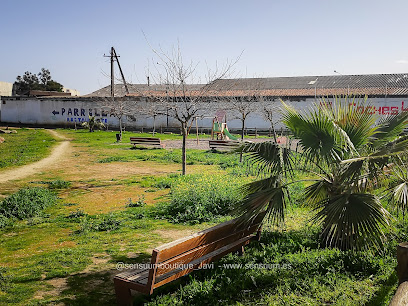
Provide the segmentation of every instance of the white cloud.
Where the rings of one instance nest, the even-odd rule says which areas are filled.
[[[401,60],[397,60],[396,63],[401,64],[408,64],[408,60],[403,59]]]

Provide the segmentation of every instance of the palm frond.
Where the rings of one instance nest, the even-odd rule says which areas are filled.
[[[285,124],[299,141],[302,147],[303,151],[302,155],[306,157],[307,160],[316,161],[323,161],[327,164],[331,164],[334,162],[339,162],[342,158],[343,154],[352,150],[347,134],[343,132],[333,120],[332,116],[326,110],[317,107],[311,109],[309,114],[298,113],[295,109],[282,102],[285,111],[282,117]]]
[[[374,125],[378,117],[372,111],[368,111],[374,107],[367,101],[367,97],[364,98],[351,96],[352,97],[347,96],[343,98],[337,96],[335,102],[332,108],[335,122],[347,134],[354,147],[357,151],[368,143],[369,143],[370,137],[375,133],[376,129]]]
[[[290,142],[286,146],[282,146],[274,142],[262,142],[260,143],[248,143],[237,149],[242,152],[248,164],[252,166],[253,170],[255,168],[258,175],[262,173],[270,175],[276,175],[285,172],[292,173],[295,166],[294,158],[294,154],[290,148]]]
[[[394,141],[403,131],[407,127],[408,121],[408,112],[402,112],[395,115],[390,115],[382,119],[377,126],[376,132],[371,136],[371,139],[373,147],[379,147],[389,142],[390,141]]]
[[[326,200],[322,202],[318,212],[312,220],[314,222],[322,225],[322,232],[321,236],[324,244],[330,247],[337,247],[341,249],[347,249],[356,250],[367,249],[371,247],[379,248],[383,245],[384,233],[382,227],[389,227],[390,215],[382,206],[379,200],[375,195],[362,193],[341,194]]]
[[[305,204],[312,207],[316,207],[317,206],[323,201],[329,197],[330,190],[332,186],[332,181],[331,181],[327,179],[322,179],[306,187],[304,191],[305,199]]]
[[[385,161],[389,158],[393,156],[398,156],[402,154],[408,154],[408,136],[398,138],[397,140],[388,143],[380,148],[376,151],[368,155],[344,160],[340,163],[344,164],[348,164],[356,162],[363,161],[380,162],[381,160]]]
[[[274,176],[260,180],[244,185],[243,191],[246,195],[242,201],[237,205],[233,213],[241,217],[238,219],[243,223],[249,223],[262,212],[266,211],[266,216],[273,224],[278,224],[284,221],[284,217],[286,206],[286,197],[287,199],[286,189],[279,177]]]
[[[406,164],[402,162],[399,164],[394,164],[390,166],[392,170],[392,174],[388,180],[389,186],[389,192],[385,195],[391,203],[398,211],[402,211],[405,214],[408,210],[408,168]]]

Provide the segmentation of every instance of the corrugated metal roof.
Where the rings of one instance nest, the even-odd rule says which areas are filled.
[[[169,85],[164,84],[156,85],[152,85],[148,86],[147,84],[127,84],[130,94],[138,94],[149,91],[155,91],[162,92],[160,91],[166,92],[166,90],[169,90]],[[111,87],[110,85],[84,96],[87,97],[107,97],[111,96]],[[115,84],[114,89],[114,94],[119,97],[127,95],[125,87],[123,84]],[[189,90],[196,90],[200,88],[205,85],[196,84],[198,85],[186,85]]]
[[[212,95],[230,96],[258,94],[266,96],[273,96],[277,97],[288,96],[311,96],[356,94],[361,95],[408,95],[408,73],[403,74],[386,74],[352,75],[312,76],[288,77],[258,78],[222,79],[217,80],[208,85],[212,89],[205,94]],[[165,84],[148,86],[145,84],[128,84],[130,96],[137,96],[147,92],[151,93],[156,92],[157,95],[163,95],[172,85]],[[110,86],[107,86],[86,96],[87,97],[106,97],[110,96]],[[120,83],[115,86],[115,96],[126,96],[125,87]],[[186,85],[192,95],[196,95],[204,85],[196,84],[198,85]]]
[[[379,88],[383,87],[408,88],[408,73],[404,74],[390,74],[356,75],[343,75],[321,76],[284,77],[264,78],[221,79],[216,81],[219,88],[238,89],[297,89],[320,88],[370,88],[374,87]]]

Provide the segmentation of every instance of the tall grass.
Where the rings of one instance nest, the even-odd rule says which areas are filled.
[[[36,187],[26,188],[21,189],[16,193],[9,196],[3,200],[0,204],[0,215],[6,218],[10,218],[25,219],[40,215],[44,209],[56,203],[57,196],[54,193],[47,189]]]
[[[172,222],[179,223],[188,223],[192,224],[215,220],[217,217],[228,215],[233,208],[234,204],[241,200],[241,195],[239,188],[243,183],[241,179],[228,175],[217,174],[211,175],[189,175],[177,178],[171,186],[170,199],[170,203],[161,206],[161,214]]]

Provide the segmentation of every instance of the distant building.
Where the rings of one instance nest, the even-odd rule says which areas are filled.
[[[12,96],[13,84],[13,83],[4,82],[0,82],[0,96]]]
[[[249,95],[262,98],[254,104],[254,112],[247,117],[246,126],[249,129],[267,130],[271,124],[263,118],[263,103],[274,106],[280,106],[280,100],[290,103],[294,108],[306,110],[311,104],[320,102],[321,96],[326,98],[325,103],[331,103],[338,95],[361,96],[368,96],[371,104],[370,111],[382,116],[386,116],[408,111],[408,73],[404,74],[346,75],[261,78],[219,79],[208,85],[198,84],[188,85],[189,95],[193,96],[204,86],[210,86],[207,97],[208,102],[212,103],[197,123],[199,129],[211,129],[212,119],[220,109],[233,113],[228,115],[228,128],[238,130],[242,127],[240,121],[234,115],[228,97],[244,97]],[[113,106],[110,98],[111,88],[107,86],[92,93],[81,97],[70,96],[62,97],[2,97],[0,121],[7,123],[28,124],[42,126],[71,126],[88,120],[89,116],[94,116],[110,127],[118,127],[118,119],[111,114],[109,110]],[[166,96],[170,85],[164,84],[147,86],[147,84],[128,84],[129,95],[126,91],[124,85],[119,84],[114,86],[115,102],[132,103],[135,113],[121,118],[128,129],[152,128],[154,121],[156,128],[167,128],[178,129],[179,123],[174,119],[165,115],[155,117],[144,115],[138,110],[151,101],[151,96]],[[278,111],[274,116],[276,123],[276,129],[282,127]]]
[[[71,89],[63,87],[62,91],[65,93],[70,93],[72,97],[73,96],[80,96],[80,92],[79,91],[75,89]]]

